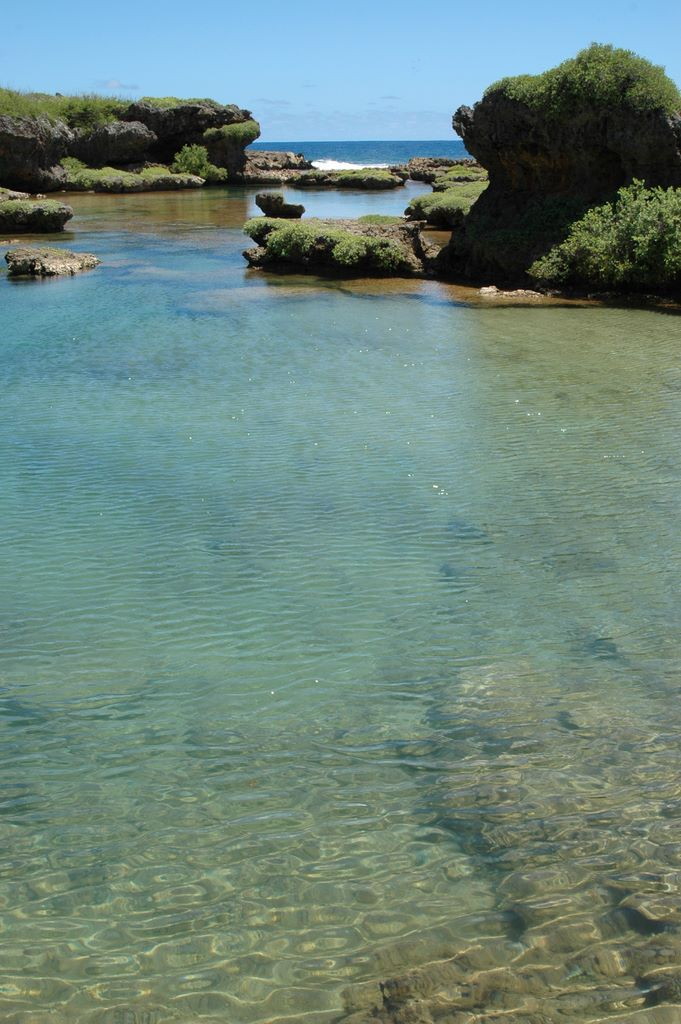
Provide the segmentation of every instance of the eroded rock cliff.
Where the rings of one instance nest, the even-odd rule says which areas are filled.
[[[230,177],[238,178],[246,163],[245,148],[259,136],[259,126],[248,111],[233,105],[223,105],[211,100],[146,100],[129,104],[118,111],[116,119],[93,125],[74,125],[61,118],[39,114],[32,116],[0,115],[0,182],[7,187],[46,192],[65,187],[66,177],[60,161],[65,157],[74,157],[94,168],[106,166],[124,169],[130,164],[169,163],[184,145],[200,144],[206,147],[214,164],[227,170]]]
[[[493,85],[473,108],[461,106],[454,115],[453,126],[474,158],[489,172],[489,184],[442,255],[441,270],[449,275],[487,281],[521,280],[532,261],[564,237],[570,224],[588,208],[613,197],[618,188],[638,178],[650,185],[681,186],[681,96],[662,70],[626,51],[594,45],[560,66],[541,75],[507,79]]]

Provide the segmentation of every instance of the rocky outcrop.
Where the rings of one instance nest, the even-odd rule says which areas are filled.
[[[300,204],[291,204],[286,202],[283,194],[279,193],[258,193],[255,198],[255,202],[264,215],[268,217],[290,219],[297,219],[301,218],[305,211],[305,207]]]
[[[75,138],[73,131],[63,122],[54,123],[46,117],[19,118],[0,115],[0,180],[6,186],[31,192],[50,191],[58,189],[63,178],[63,172],[59,165],[60,160],[68,154]]]
[[[234,105],[224,105],[208,100],[195,101],[178,101],[172,105],[166,105],[162,102],[144,101],[132,103],[120,118],[124,121],[140,123],[153,133],[156,141],[151,144],[145,156],[149,160],[168,163],[184,145],[205,144],[205,133],[210,130],[251,121],[251,113]],[[211,153],[211,159],[220,166],[229,166],[225,163],[220,163]]]
[[[297,154],[292,152],[276,151],[253,150],[247,152],[245,163],[239,179],[243,184],[277,184],[290,179],[303,171],[313,169],[312,163],[305,158],[303,154]]]
[[[210,101],[144,101],[133,103],[121,111],[119,118],[90,129],[72,127],[64,121],[51,119],[45,116],[27,117],[0,116],[0,180],[5,186],[36,192],[54,191],[66,187],[66,176],[60,161],[65,157],[74,157],[93,168],[108,166],[124,169],[131,163],[169,163],[184,145],[201,144],[208,149],[212,162],[226,169],[235,181],[246,165],[245,148],[259,135],[259,127],[247,110]]]
[[[293,269],[317,274],[348,277],[425,276],[435,254],[421,235],[421,224],[409,223],[379,224],[358,220],[312,220],[297,222],[264,217],[248,220],[244,229],[258,246],[243,253],[250,266],[288,272]]]
[[[102,262],[94,255],[87,253],[76,253],[63,249],[25,247],[8,251],[4,256],[8,266],[8,275],[12,277],[46,277],[71,275],[94,268]]]
[[[387,190],[403,186],[407,177],[388,170],[376,168],[363,168],[355,170],[323,170],[317,169],[292,176],[289,180],[290,184],[296,187],[309,188],[332,188],[366,190]]]
[[[122,165],[135,163],[144,160],[146,154],[151,152],[158,140],[157,135],[141,122],[126,122],[116,121],[100,126],[86,134],[77,134],[70,148],[70,154],[83,162],[90,167],[97,168],[109,164]]]
[[[681,186],[681,115],[670,113],[654,95],[647,99],[639,65],[651,66],[639,58],[630,59],[608,47],[592,47],[573,60],[536,78],[510,79],[490,89],[474,107],[459,107],[452,123],[468,150],[489,173],[489,186],[468,215],[464,229],[455,236],[442,261],[442,272],[475,280],[522,281],[531,262],[564,238],[570,224],[588,208],[612,198],[618,189],[638,178],[650,185]],[[616,98],[610,97],[607,103],[588,85],[589,81],[613,81]],[[601,61],[600,76],[586,77],[591,59]],[[638,99],[627,99],[631,82],[640,86]],[[570,99],[560,105],[561,95]]]
[[[461,167],[463,171],[466,167],[477,166],[476,162],[468,157],[459,159],[440,157],[414,157],[409,160],[406,166],[409,179],[432,183],[445,172],[454,168]]]
[[[41,201],[32,201],[20,199],[12,199],[3,201],[0,194],[0,233],[49,233],[61,231],[68,220],[72,218],[73,212],[71,207],[61,203],[49,200]]]

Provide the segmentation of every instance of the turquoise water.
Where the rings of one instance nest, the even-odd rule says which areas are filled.
[[[6,1021],[261,1021],[293,1018],[324,1022],[340,1011],[342,987],[427,957],[429,942],[485,932],[499,903],[498,873],[464,841],[441,810],[450,772],[469,755],[455,744],[458,695],[498,678],[530,720],[547,701],[593,700],[602,715],[625,709],[654,731],[675,720],[679,655],[680,319],[656,312],[588,307],[489,307],[467,292],[428,282],[333,282],[295,276],[270,278],[244,268],[240,227],[252,206],[252,192],[216,190],[191,194],[72,197],[78,214],[63,244],[100,254],[101,269],[69,280],[0,284],[2,340],[0,678],[1,771],[0,1004]],[[306,204],[320,212],[393,210],[394,196],[306,194]],[[479,726],[467,711],[458,729],[475,740]],[[565,777],[580,766],[556,748]]]
[[[460,139],[453,137],[447,140],[367,141],[299,141],[277,142],[256,142],[250,148],[254,150],[277,150],[301,152],[311,161],[331,161],[345,163],[370,164],[405,164],[413,157],[444,157],[458,159],[468,156],[463,143]]]

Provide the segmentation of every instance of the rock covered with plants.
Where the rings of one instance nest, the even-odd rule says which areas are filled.
[[[76,159],[89,171],[112,167],[116,171],[129,171],[132,165],[171,165],[186,147],[198,146],[205,150],[207,164],[220,169],[226,179],[237,179],[246,165],[245,148],[259,136],[259,126],[248,110],[207,99],[148,98],[135,102],[97,96],[67,96],[17,92],[0,88],[0,180],[5,186],[33,191],[51,191],[69,187],[69,173],[63,159]]]
[[[4,255],[8,268],[8,277],[35,277],[40,278],[60,276],[71,276],[77,273],[94,268],[101,263],[99,257],[89,253],[77,253],[65,249],[24,247],[10,250]]]
[[[255,202],[266,217],[293,219],[300,219],[305,211],[305,207],[301,204],[297,204],[287,203],[283,193],[271,192],[260,193],[255,196]]]
[[[50,233],[62,231],[65,225],[73,216],[73,209],[65,204],[51,200],[33,201],[27,198],[4,198],[3,194],[5,190],[0,190],[0,234],[17,233]]]
[[[358,276],[423,276],[428,268],[431,254],[420,233],[421,224],[407,223],[395,217],[370,217],[356,220],[331,220],[311,219],[297,222],[267,217],[253,218],[245,223],[244,230],[256,243],[256,247],[246,251],[244,255],[250,265],[255,267],[289,271],[293,268],[307,272],[349,277]]]
[[[650,187],[681,186],[681,94],[662,69],[626,50],[595,44],[545,73],[504,79],[491,86],[476,106],[458,108],[452,124],[470,152],[489,173],[489,184],[442,256],[441,271],[444,275],[489,281],[525,280],[529,266],[566,238],[571,225],[593,207],[613,200],[618,190],[638,178]]]

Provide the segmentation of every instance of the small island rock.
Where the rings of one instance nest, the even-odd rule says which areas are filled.
[[[305,207],[301,204],[295,204],[287,203],[282,193],[271,192],[269,193],[260,193],[256,195],[255,202],[264,215],[270,217],[292,219],[299,219],[305,211]]]
[[[23,247],[6,252],[5,259],[8,265],[8,275],[12,277],[26,276],[35,277],[47,277],[63,275],[73,275],[79,272],[92,269],[101,263],[100,259],[91,253],[77,253],[64,249]]]

